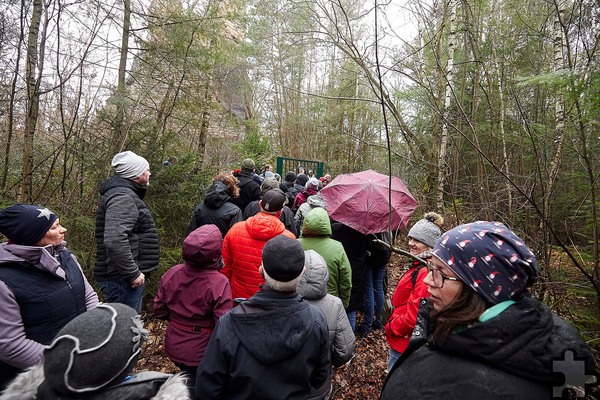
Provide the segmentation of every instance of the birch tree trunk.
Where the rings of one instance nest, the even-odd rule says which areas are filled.
[[[448,124],[448,120],[450,116],[450,111],[451,99],[453,92],[454,64],[454,52],[456,45],[456,0],[450,0],[449,4],[450,12],[450,30],[448,40],[448,56],[445,79],[446,77],[444,108],[442,124],[442,130],[440,140],[440,148],[438,158],[438,180],[436,198],[436,208],[443,211],[444,205],[444,189],[446,181],[447,171],[447,150],[449,141]]]
[[[34,162],[33,157],[34,138],[36,129],[39,110],[39,80],[41,76],[41,70],[37,74],[38,60],[38,40],[39,36],[42,12],[44,6],[42,0],[33,0],[32,16],[28,34],[26,62],[26,75],[25,77],[27,89],[27,112],[25,122],[23,150],[22,178],[21,189],[19,197],[20,202],[31,202],[32,177],[33,167]]]

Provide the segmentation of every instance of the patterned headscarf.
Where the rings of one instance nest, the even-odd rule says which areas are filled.
[[[433,255],[439,259],[445,264],[464,282],[491,304],[495,304],[512,299],[517,299],[535,282],[537,275],[537,262],[535,257],[523,240],[501,223],[497,222],[478,221],[473,223],[461,225],[443,234],[432,251]]]

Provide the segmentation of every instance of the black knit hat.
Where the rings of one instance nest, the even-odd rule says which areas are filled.
[[[272,279],[279,282],[289,282],[300,276],[304,268],[305,258],[304,251],[298,241],[283,235],[278,235],[268,241],[264,246],[262,254],[263,270]]]
[[[29,246],[33,245],[43,238],[46,233],[52,226],[58,217],[51,211],[48,208],[26,204],[15,204],[0,211],[0,232],[15,244]]]
[[[285,181],[294,183],[297,177],[296,173],[292,171],[288,171],[285,175]]]

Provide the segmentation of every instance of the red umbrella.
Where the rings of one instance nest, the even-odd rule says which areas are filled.
[[[389,206],[389,191],[390,183],[388,175],[384,175],[372,170],[368,170],[357,173],[343,174],[336,177],[321,191],[321,195],[325,199],[328,214],[331,218],[365,234],[375,233],[402,228],[406,227],[410,217],[417,206],[417,202],[411,194],[406,186],[399,178],[392,176],[391,181],[391,226],[389,218],[390,211]]]

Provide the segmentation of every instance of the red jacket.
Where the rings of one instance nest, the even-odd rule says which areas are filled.
[[[416,320],[421,298],[429,297],[428,287],[423,281],[428,273],[427,267],[420,268],[413,289],[413,273],[420,263],[414,262],[411,267],[401,278],[395,290],[391,300],[394,310],[385,326],[385,330],[386,338],[391,348],[401,353],[405,351],[415,326]]]
[[[162,277],[154,303],[154,315],[158,318],[169,320],[165,338],[165,350],[170,359],[176,363],[192,366],[198,365],[202,358],[217,320],[231,309],[233,305],[229,281],[218,271],[221,259],[221,232],[217,226],[210,224],[201,227],[191,232],[183,242],[183,257],[186,263],[173,266]]]
[[[277,216],[262,212],[260,212],[244,221],[236,223],[227,233],[223,242],[223,256],[224,266],[221,271],[229,280],[231,284],[233,298],[249,298],[256,293],[264,282],[259,273],[259,267],[262,263],[262,250],[266,242],[277,235],[282,234],[295,239],[295,235],[286,229],[284,225]]]

